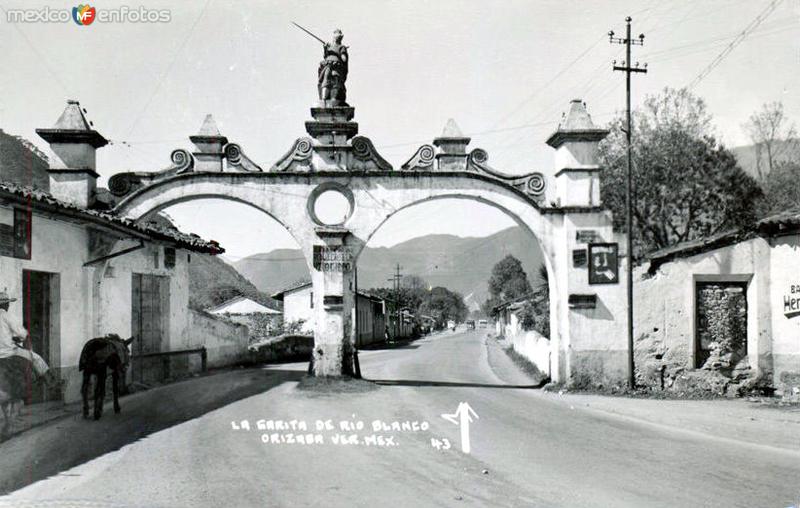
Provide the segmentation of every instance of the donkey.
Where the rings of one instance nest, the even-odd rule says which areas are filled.
[[[89,418],[89,389],[91,376],[95,375],[94,406],[93,416],[95,420],[99,420],[102,416],[105,393],[105,385],[107,374],[107,368],[111,370],[113,386],[113,400],[115,413],[121,413],[119,402],[119,381],[121,376],[124,384],[125,373],[130,361],[130,355],[129,346],[135,338],[121,339],[117,334],[109,334],[104,337],[93,338],[85,344],[82,350],[79,362],[79,370],[83,372],[83,379],[81,391],[83,400],[83,418]]]

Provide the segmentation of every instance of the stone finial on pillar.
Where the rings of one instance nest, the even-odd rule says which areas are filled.
[[[464,171],[467,167],[467,157],[466,147],[470,143],[471,138],[464,136],[454,119],[450,118],[447,122],[443,130],[442,135],[433,140],[433,144],[437,147],[438,151],[436,155],[437,164],[439,171]]]
[[[547,144],[556,149],[555,164],[556,198],[560,206],[592,207],[600,205],[600,191],[598,149],[599,142],[606,137],[609,131],[595,126],[583,102],[579,98],[571,101],[569,110],[564,116],[556,131],[548,138]]]
[[[97,175],[96,170],[96,149],[105,146],[109,142],[92,127],[92,123],[87,120],[78,101],[68,99],[66,107],[54,126],[48,129],[36,129],[37,134],[50,144],[49,163],[50,191],[55,198],[83,208],[90,208],[95,201]]]
[[[195,146],[197,151],[193,152],[195,160],[195,165],[194,170],[200,172],[204,171],[217,172],[223,172],[224,146],[228,143],[228,139],[220,133],[216,123],[212,115],[208,114],[205,118],[203,123],[199,131],[196,135],[190,136],[190,140]]]

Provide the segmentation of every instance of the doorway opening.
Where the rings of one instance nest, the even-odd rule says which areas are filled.
[[[59,275],[55,273],[27,270],[23,270],[22,286],[23,290],[23,325],[29,332],[27,347],[42,357],[49,366],[55,367],[54,372],[59,373],[58,366],[60,364],[60,292]],[[60,394],[43,388],[32,393],[32,403],[58,399]]]

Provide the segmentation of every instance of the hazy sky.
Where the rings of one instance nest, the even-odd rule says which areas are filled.
[[[144,24],[7,23],[4,14],[0,22],[5,65],[0,80],[0,127],[44,145],[33,129],[53,125],[68,98],[79,99],[100,132],[115,143],[98,152],[98,172],[105,178],[122,170],[155,170],[167,167],[172,149],[190,146],[188,136],[196,132],[206,113],[213,113],[223,133],[263,167],[269,167],[301,136],[316,94],[316,72],[321,45],[289,24],[293,19],[327,39],[333,28],[342,28],[351,55],[348,95],[362,134],[370,137],[383,156],[398,168],[423,143],[438,135],[448,118],[454,117],[475,146],[487,149],[493,167],[514,174],[552,165],[551,149],[544,144],[571,98],[583,98],[597,123],[604,123],[624,105],[624,77],[611,71],[611,60],[621,57],[622,46],[607,44],[607,30],[623,33],[625,15],[634,16],[634,33],[645,32],[645,46],[634,48],[636,60],[649,63],[649,74],[634,77],[634,103],[666,86],[686,86],[771,2],[767,0],[511,1],[347,1],[237,2],[218,0],[186,2],[139,1],[91,3],[99,8],[121,5],[171,10],[170,23]],[[717,136],[730,146],[748,143],[740,125],[764,102],[782,100],[791,118],[800,119],[798,56],[800,49],[800,1],[783,0],[764,22],[693,89],[705,99],[715,119]],[[242,205],[214,202],[184,204],[167,211],[184,229],[221,241],[233,258],[294,244],[286,232],[270,219]],[[372,242],[384,246],[432,231],[479,236],[513,224],[509,219],[485,205],[443,201],[415,207],[391,220]],[[77,2],[1,1],[2,8],[72,8]]]

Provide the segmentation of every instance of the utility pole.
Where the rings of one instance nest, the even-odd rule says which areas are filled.
[[[616,59],[613,63],[613,70],[625,72],[626,76],[626,123],[625,130],[627,141],[627,170],[626,203],[627,255],[628,257],[627,268],[628,338],[628,384],[631,389],[635,388],[634,355],[633,302],[633,244],[632,239],[633,235],[632,218],[632,132],[631,109],[631,73],[647,73],[647,63],[640,69],[638,61],[632,68],[631,63],[631,45],[643,45],[644,34],[640,34],[637,41],[631,38],[631,23],[632,19],[629,15],[626,19],[626,38],[614,37],[614,31],[609,31],[609,42],[613,44],[624,44],[626,48],[626,59],[622,61],[621,65],[617,65]]]
[[[395,328],[395,339],[399,338],[400,330],[400,304],[399,299],[401,276],[401,271],[402,267],[397,262],[395,272],[387,281],[393,282],[393,288],[395,304],[395,313],[396,317]]]

